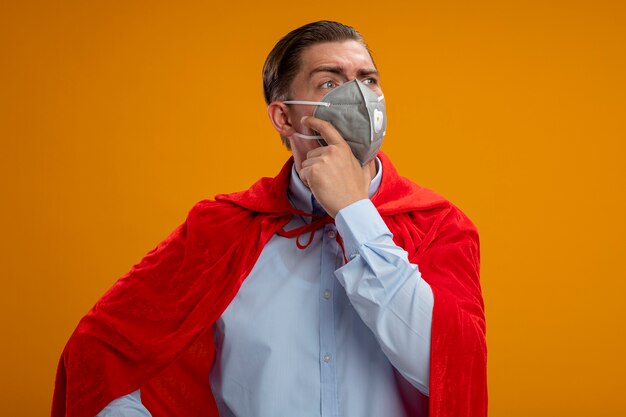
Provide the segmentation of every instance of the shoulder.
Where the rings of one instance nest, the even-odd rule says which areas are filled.
[[[187,232],[190,237],[203,239],[217,236],[223,238],[232,237],[236,237],[243,233],[245,230],[254,219],[254,213],[238,206],[227,202],[223,202],[210,199],[204,199],[194,204],[189,211],[187,216],[186,223]]]
[[[468,216],[456,205],[447,199],[443,199],[439,205],[431,210],[421,211],[415,211],[411,213],[411,217],[414,221],[427,224],[430,226],[425,239],[428,245],[435,243],[439,244],[458,243],[462,241],[473,241],[478,242],[478,231],[476,226]]]
[[[217,220],[227,219],[231,216],[241,215],[250,211],[241,208],[241,207],[227,202],[210,199],[203,199],[194,204],[189,211],[188,216],[188,220],[203,222],[213,222]]]
[[[423,252],[433,246],[445,245],[451,243],[465,243],[470,242],[478,246],[478,232],[476,226],[466,214],[456,205],[441,194],[403,177],[402,182],[407,185],[392,199],[387,203],[387,207],[394,206],[395,212],[385,213],[383,217],[394,235],[403,246],[414,250],[408,253]]]

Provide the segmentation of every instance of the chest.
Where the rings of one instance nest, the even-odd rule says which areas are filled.
[[[211,385],[221,416],[238,416],[247,415],[264,416],[287,415],[312,416],[366,415],[373,410],[380,410],[381,415],[404,415],[400,398],[396,390],[394,370],[379,346],[373,334],[362,321],[352,306],[343,288],[334,275],[334,271],[343,264],[343,255],[335,238],[336,228],[331,224],[318,231],[307,249],[298,249],[293,240],[275,236],[268,243],[234,299],[214,326],[216,360],[211,373]]]

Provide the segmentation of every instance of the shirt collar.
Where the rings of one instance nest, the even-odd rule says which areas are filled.
[[[312,193],[304,184],[299,177],[295,168],[295,162],[292,167],[289,185],[288,188],[288,198],[294,208],[308,213],[312,213]],[[382,164],[378,157],[376,157],[376,175],[372,180],[369,187],[368,196],[371,199],[378,189],[381,183],[382,177]]]

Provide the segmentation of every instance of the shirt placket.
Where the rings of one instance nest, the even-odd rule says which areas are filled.
[[[337,232],[334,224],[329,224],[324,227],[324,232],[322,236],[321,269],[319,301],[320,305],[320,357],[321,417],[339,417],[338,396],[336,373],[336,351],[334,307],[334,272],[337,267],[338,246],[335,237]],[[314,212],[321,210],[317,202],[313,198],[313,206]]]

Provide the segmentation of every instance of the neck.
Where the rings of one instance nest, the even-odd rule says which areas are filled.
[[[373,179],[376,175],[377,171],[376,166],[376,159],[375,157],[368,163],[369,167],[370,175],[370,179]]]

